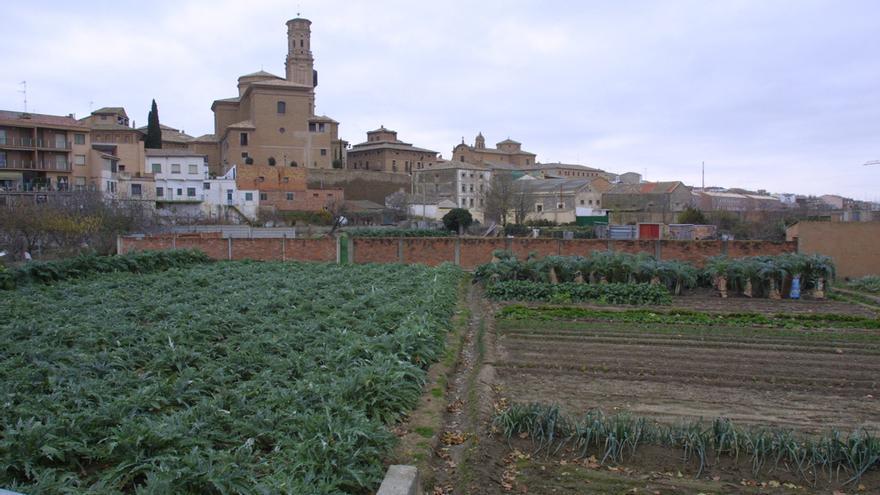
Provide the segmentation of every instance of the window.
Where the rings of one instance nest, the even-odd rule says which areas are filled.
[[[177,196],[181,196],[183,195],[182,190],[182,188],[177,188],[176,193],[177,191]]]
[[[471,197],[469,201],[470,207],[473,207],[474,205],[474,199],[472,198]]]
[[[233,200],[233,190],[228,189],[227,191],[226,189],[226,198],[228,202],[232,202]]]
[[[543,211],[543,204],[539,203],[538,202],[535,206],[535,210],[539,213]]]
[[[472,192],[474,191],[474,188],[473,184],[470,184],[469,187],[469,191]]]
[[[585,202],[582,198],[580,201],[580,205],[584,205],[585,203]]]
[[[460,161],[463,162],[465,161],[464,158],[463,154],[461,157],[460,155]]]
[[[83,134],[77,133],[75,134],[74,135],[74,144],[81,145],[85,144],[85,135]]]
[[[161,198],[162,197],[164,196],[164,188],[162,187],[156,187],[156,196]]]
[[[286,103],[283,101],[278,101],[277,104],[277,113],[280,114],[285,114],[286,112]]]
[[[274,167],[276,164],[276,159],[273,157],[269,157],[267,161],[268,165]]]
[[[189,174],[193,175],[198,174],[198,165],[196,164],[189,164],[188,167]]]
[[[64,170],[66,169],[68,164],[66,156],[61,154],[57,154],[59,155],[55,155],[55,161],[56,169],[60,170]]]
[[[75,155],[74,160],[75,165],[82,166],[86,165],[86,156],[84,155]]]
[[[242,159],[247,159],[249,157],[248,152],[242,152],[241,155]]]
[[[253,201],[253,193],[249,192],[246,192],[245,195],[245,201]]]
[[[84,177],[75,177],[74,181],[75,189],[79,191],[81,191],[85,189],[86,182],[86,178]]]
[[[322,132],[321,133],[325,132],[325,124],[323,123],[319,123],[318,126],[318,132]]]
[[[140,184],[131,184],[131,195],[134,196],[141,196],[142,194],[142,185]]]
[[[195,197],[196,195],[196,188],[194,187],[191,187],[187,188],[187,196],[190,197]]]
[[[560,210],[565,208],[565,206],[564,202],[558,202],[557,205],[557,209]]]
[[[171,173],[174,174],[180,174],[181,172],[181,165],[179,164],[171,164]]]
[[[293,201],[294,199],[294,193],[292,192],[288,192],[287,191],[286,196],[287,201]]]
[[[248,135],[246,132],[242,132],[241,134],[240,132],[240,145],[243,146],[247,146],[248,144]]]
[[[264,192],[260,192],[260,196],[259,196],[261,201],[267,201],[268,197],[267,193]]]
[[[461,192],[463,193],[466,192],[466,185],[462,184],[461,188]]]
[[[593,200],[591,200],[593,199],[589,200],[589,204],[591,205],[593,204]],[[583,205],[583,200],[581,202]]]
[[[203,190],[210,190],[211,188],[211,184],[209,182],[205,182],[204,184],[203,182]]]
[[[309,124],[308,128],[309,132],[316,132],[316,124],[314,123],[309,123]]]
[[[161,174],[162,172],[162,167],[160,163],[152,163],[151,166],[152,173],[157,174]]]
[[[320,156],[326,156],[327,154],[327,149],[321,149],[320,152]]]

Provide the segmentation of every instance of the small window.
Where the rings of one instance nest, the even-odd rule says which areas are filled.
[[[269,198],[268,197],[267,193],[263,192],[261,192],[260,195],[260,199],[261,201],[265,201]]]
[[[278,101],[277,104],[277,113],[280,114],[285,114],[286,112],[286,102],[282,101]]]
[[[86,163],[86,156],[84,155],[75,155],[74,165],[84,166]]]
[[[140,184],[131,184],[131,195],[134,196],[141,196],[142,194],[142,185]]]
[[[253,193],[249,192],[246,192],[245,195],[245,200],[248,201],[253,201]]]
[[[196,195],[196,188],[194,187],[191,187],[187,188],[187,196],[190,197],[195,197]]]
[[[319,123],[318,126],[318,132],[322,132],[321,133],[325,132],[325,124],[323,123]]]
[[[164,195],[164,188],[162,187],[156,187],[156,196],[159,197],[163,197]]]
[[[177,188],[176,192],[178,197],[183,195],[182,188]]]
[[[196,164],[189,164],[188,167],[189,174],[194,174],[192,175],[198,174],[198,165]]]
[[[314,123],[309,123],[309,124],[308,128],[309,132],[316,132],[316,124]]]
[[[247,146],[248,144],[248,135],[246,132],[242,132],[241,134],[240,132],[240,145],[243,146]]]
[[[321,149],[320,152],[320,156],[327,156],[327,149]]]
[[[294,199],[294,193],[292,192],[288,192],[287,191],[286,196],[287,201],[293,201]]]
[[[560,210],[565,208],[565,204],[563,202],[559,202],[558,204],[557,202],[557,209]]]
[[[584,205],[585,203],[585,202],[582,198],[580,201],[580,205]]]
[[[174,174],[180,174],[181,172],[181,165],[179,164],[171,164],[171,173]]]
[[[248,152],[243,152],[242,151],[241,156],[243,159],[247,159],[249,156]]]
[[[295,161],[291,161],[290,164],[291,167],[298,167],[298,163]]]
[[[77,133],[75,134],[74,135],[74,144],[81,145],[85,144],[85,135],[83,134]]]
[[[210,188],[211,184],[209,182],[205,182],[204,184],[203,182],[203,190],[210,190],[211,186]]]
[[[271,166],[275,166],[276,164],[276,159],[273,157],[269,157],[268,161],[268,165]]]
[[[151,169],[152,173],[157,174],[161,174],[162,172],[162,167],[160,163],[152,163],[151,165]]]
[[[539,213],[543,211],[543,204],[538,203],[538,204],[535,205],[535,209],[537,213],[538,211]]]

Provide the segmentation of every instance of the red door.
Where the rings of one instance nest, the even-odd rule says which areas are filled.
[[[639,239],[660,239],[660,224],[639,224]]]

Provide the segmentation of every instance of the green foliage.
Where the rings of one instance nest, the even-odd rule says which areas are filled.
[[[505,236],[525,236],[531,234],[531,228],[526,225],[509,223],[511,224],[504,225],[503,232]]]
[[[693,461],[699,463],[698,479],[711,461],[727,456],[738,460],[743,457],[749,460],[755,477],[764,470],[784,467],[814,483],[817,472],[825,474],[830,478],[845,472],[849,478],[846,483],[857,481],[870,469],[880,466],[880,440],[864,429],[845,435],[834,429],[818,437],[799,435],[788,429],[759,427],[743,428],[724,418],[717,418],[709,425],[701,421],[668,425],[623,413],[608,416],[593,408],[577,419],[564,415],[557,405],[534,404],[514,404],[494,416],[494,425],[508,441],[515,436],[528,436],[536,446],[536,451],[557,452],[565,446],[584,459],[595,452],[600,464],[621,462],[626,456],[634,456],[641,445],[657,445],[681,450],[683,462]]]
[[[670,295],[666,288],[659,285],[640,283],[581,284],[573,283],[564,283],[554,284],[524,280],[510,280],[491,284],[486,287],[486,296],[493,300],[514,301],[541,301],[561,304],[577,301],[593,301],[610,304],[651,305],[671,304]]]
[[[706,217],[703,212],[698,209],[689,206],[679,214],[678,219],[678,223],[684,224],[705,225],[708,223],[708,219]]]
[[[473,219],[471,214],[467,209],[461,208],[455,208],[450,210],[447,214],[443,216],[442,220],[446,228],[451,231],[457,232],[461,229],[465,229],[473,223]]]
[[[0,289],[10,290],[20,286],[31,284],[46,284],[111,272],[149,273],[213,261],[207,255],[198,250],[181,249],[179,250],[143,251],[115,256],[81,255],[57,261],[32,261],[12,270],[0,271]]]
[[[94,278],[25,287],[0,298],[0,377],[0,397],[0,486],[25,493],[181,493],[373,493],[383,474],[383,462],[396,440],[386,425],[399,420],[419,399],[428,364],[440,357],[450,318],[456,304],[460,270],[451,266],[357,265],[239,262],[218,262],[141,275],[113,273]]]
[[[880,276],[874,275],[869,275],[852,281],[847,284],[847,287],[851,289],[876,294],[880,294]]]
[[[348,229],[345,231],[354,237],[448,237],[454,234],[446,230],[422,229],[413,229],[391,228],[386,229],[380,228],[358,228],[354,229]]]
[[[158,149],[162,148],[162,139],[161,130],[157,106],[155,99],[153,99],[150,112],[148,114],[148,122],[147,131],[144,142],[144,147],[148,149]]]
[[[282,221],[290,225],[333,225],[333,215],[329,212],[325,210],[316,212],[314,211],[279,211],[275,214],[281,217]]]
[[[577,320],[659,325],[740,326],[749,326],[791,328],[841,328],[880,329],[880,319],[851,315],[815,313],[803,314],[780,313],[771,315],[759,313],[705,313],[677,309],[673,311],[639,310],[613,311],[574,307],[531,307],[512,305],[504,308],[498,313],[498,318],[514,320]]]

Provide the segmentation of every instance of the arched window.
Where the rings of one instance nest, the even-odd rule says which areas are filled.
[[[280,114],[285,114],[286,112],[286,102],[282,101],[278,101],[277,104],[277,113]]]
[[[298,163],[295,161],[291,161],[290,163],[290,167],[298,167]]]
[[[270,166],[274,166],[276,165],[276,161],[274,157],[269,157],[268,160],[268,165]]]

